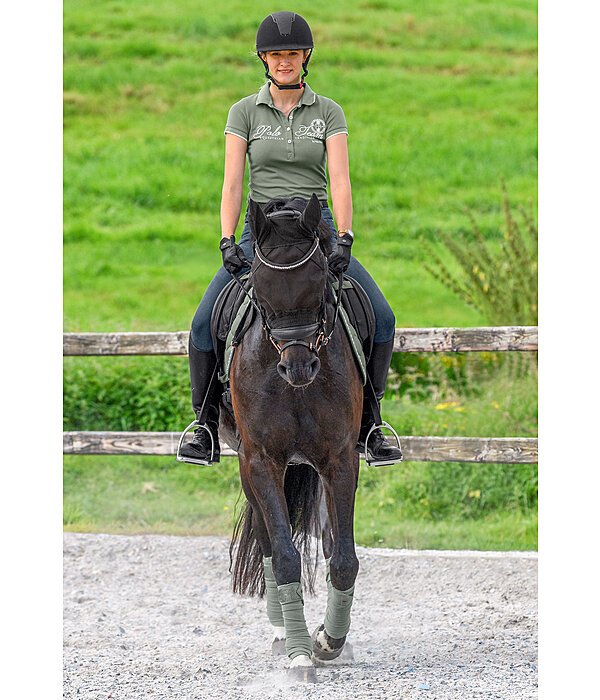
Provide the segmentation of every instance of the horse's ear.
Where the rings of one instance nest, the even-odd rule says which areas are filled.
[[[269,223],[262,210],[259,204],[254,201],[255,200],[250,199],[248,208],[250,228],[253,240],[260,242],[265,235],[269,227]]]
[[[315,193],[313,193],[302,215],[300,222],[304,228],[312,233],[315,232],[321,219],[321,215],[322,213],[320,201]]]

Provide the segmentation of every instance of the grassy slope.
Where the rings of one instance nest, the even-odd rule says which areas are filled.
[[[141,533],[146,532],[187,535],[230,534],[235,516],[241,506],[237,460],[226,457],[220,465],[201,470],[164,457],[113,457],[109,459],[99,456],[81,458],[65,456],[64,530],[79,532]],[[365,546],[427,548],[532,550],[537,548],[537,515],[535,507],[525,512],[515,509],[504,511],[491,510],[480,517],[435,517],[422,515],[419,506],[431,477],[431,465],[412,463],[401,468],[404,473],[399,480],[393,469],[363,470],[359,483],[355,513],[355,535],[357,544]],[[465,508],[469,509],[473,490],[460,483],[459,490],[464,491]],[[462,465],[450,465],[457,483],[465,481],[461,477]],[[516,469],[517,474],[531,471],[533,467],[523,466]],[[467,481],[477,482],[478,478],[472,475]]]
[[[150,6],[138,0],[103,2],[65,1],[65,63],[64,206],[65,210],[64,287],[65,331],[172,330],[186,329],[202,292],[221,260],[216,246],[223,152],[223,127],[230,104],[261,86],[261,68],[251,53],[257,22],[273,8],[268,2],[229,2],[226,13],[208,3],[154,1]],[[333,2],[303,10],[313,29],[317,48],[311,61],[310,85],[343,105],[351,132],[349,143],[355,212],[356,254],[378,281],[396,313],[398,326],[475,325],[485,321],[425,274],[418,237],[434,238],[439,227],[457,234],[470,229],[462,207],[471,207],[487,239],[493,244],[501,238],[500,177],[504,175],[510,195],[516,202],[536,201],[537,145],[536,122],[536,3],[531,0],[503,3],[449,0]],[[177,514],[188,498],[174,473],[174,507],[143,517],[144,502],[164,500],[165,491],[140,493],[139,481],[152,482],[158,462],[137,459],[68,458],[65,471],[66,517],[76,527],[118,527],[129,520],[134,528],[166,520],[162,529],[194,527],[221,531],[227,522],[230,492],[203,474],[209,498],[191,499],[189,522]],[[410,541],[419,546],[461,546],[460,527],[477,547],[473,526],[490,533],[487,546],[533,546],[531,531],[521,539],[529,515],[512,515],[482,529],[482,520],[450,525],[420,517],[414,530],[378,505],[387,483],[359,494],[358,540],[377,544],[373,529],[383,530],[387,546]],[[400,431],[421,434],[535,434],[535,386],[531,383],[529,398],[505,407],[509,420],[503,429],[485,410],[465,422],[463,414],[435,410],[436,401],[388,405],[385,412],[403,425]],[[96,407],[77,409],[77,397],[67,396],[68,422],[97,409],[98,427],[119,429],[119,407],[103,405],[101,372]],[[181,425],[166,425],[177,415],[152,414],[152,393],[129,395],[129,400],[153,429],[177,429]],[[80,371],[89,360],[66,361],[66,383]],[[432,477],[431,465],[414,465],[423,483]],[[131,520],[122,497],[131,479],[132,497]],[[180,369],[173,391],[185,381],[185,368]],[[83,476],[99,467],[99,476],[88,482]],[[110,495],[116,509],[107,508],[102,494]],[[435,417],[446,413],[453,418],[443,423]],[[505,395],[506,386],[498,386],[497,397]],[[376,512],[378,528],[368,526]]]
[[[195,2],[89,2],[65,2],[65,193],[65,330],[186,329],[202,292],[221,259],[216,246],[224,139],[222,133],[229,105],[261,86],[261,69],[250,53],[258,20],[272,8],[268,3],[228,3],[228,12]],[[439,228],[455,232],[470,229],[462,207],[472,207],[486,236],[497,240],[501,223],[499,185],[502,174],[515,201],[536,200],[537,145],[536,124],[536,3],[511,1],[500,6],[492,2],[345,2],[337,0],[308,12],[317,47],[311,62],[310,85],[343,105],[350,129],[349,146],[355,210],[356,254],[378,280],[396,312],[400,326],[471,325],[483,320],[431,280],[422,268],[418,235],[434,237]]]

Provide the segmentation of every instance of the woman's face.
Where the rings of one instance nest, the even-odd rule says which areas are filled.
[[[260,54],[268,64],[270,74],[274,77],[277,83],[282,84],[295,84],[299,82],[302,69],[302,64],[308,52],[307,50],[282,50],[278,51],[270,51]]]

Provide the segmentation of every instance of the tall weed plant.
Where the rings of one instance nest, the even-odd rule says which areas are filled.
[[[455,234],[439,231],[443,252],[421,236],[421,242],[426,258],[423,267],[440,283],[468,305],[480,312],[490,326],[538,325],[538,229],[530,206],[528,212],[522,205],[518,206],[521,223],[511,208],[504,180],[502,182],[502,201],[505,225],[501,245],[496,247],[485,240],[471,210],[466,211],[472,225],[473,237],[468,239],[461,233]],[[480,396],[485,390],[485,382],[501,370],[506,376],[507,381],[517,381],[532,372],[537,378],[537,353],[443,353],[439,355],[396,353],[393,358],[388,384],[388,396],[407,396],[416,400],[458,400],[463,397]]]
[[[485,241],[472,213],[467,210],[473,229],[474,237],[472,241],[467,241],[462,233],[456,236],[440,231],[441,242],[458,267],[456,272],[442,259],[433,245],[422,237],[421,241],[428,258],[423,266],[432,276],[469,305],[481,312],[491,325],[538,325],[538,289],[537,282],[538,260],[538,230],[532,214],[519,205],[519,211],[523,220],[520,227],[511,209],[505,185],[502,181],[504,217],[506,227],[500,249],[494,252]]]

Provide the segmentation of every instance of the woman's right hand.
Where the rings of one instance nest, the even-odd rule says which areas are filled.
[[[230,274],[235,275],[242,271],[245,268],[251,266],[245,255],[243,250],[240,245],[235,243],[235,236],[233,235],[230,237],[222,237],[219,247],[222,252],[223,262],[223,266]]]

